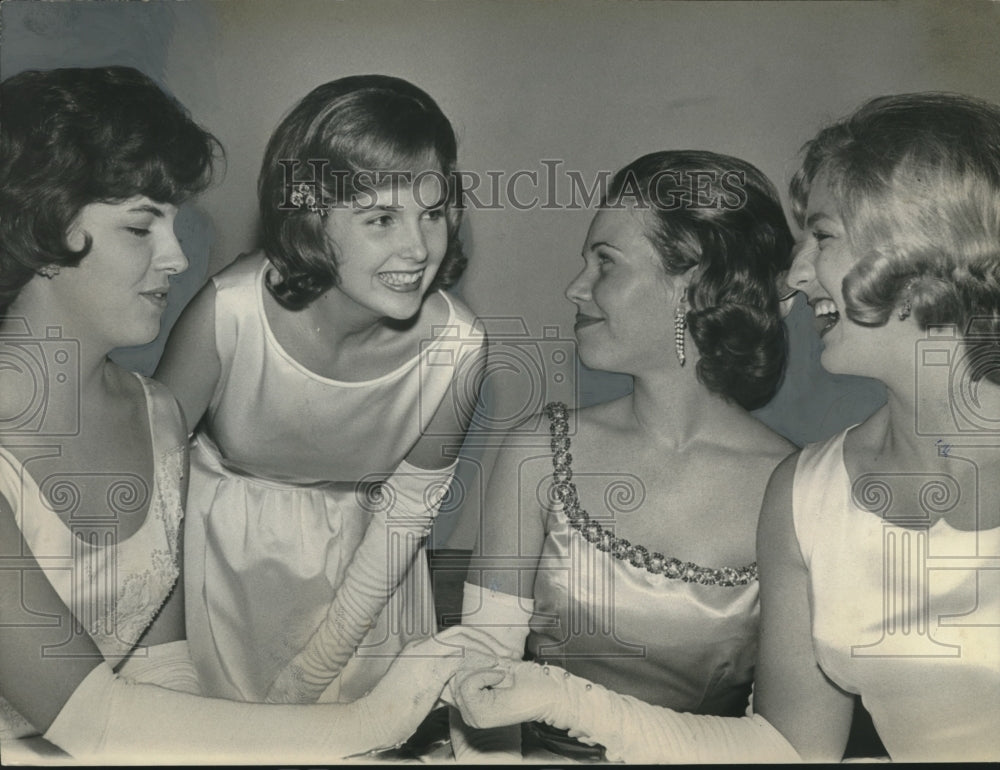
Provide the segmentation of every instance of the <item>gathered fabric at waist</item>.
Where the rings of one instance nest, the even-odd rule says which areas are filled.
[[[248,701],[261,701],[278,673],[303,647],[324,618],[373,516],[351,484],[296,484],[235,474],[222,464],[216,449],[199,438],[192,454],[185,546],[186,615],[191,652],[206,695]],[[321,700],[352,701],[375,685],[405,642],[432,634],[434,618],[428,566],[421,548],[409,573],[364,639],[357,653]]]
[[[333,481],[324,479],[277,474],[273,467],[262,468],[242,463],[232,458],[225,456],[213,438],[206,433],[198,432],[191,442],[192,459],[197,453],[204,467],[250,484],[279,489],[311,489],[328,490],[338,494],[357,490],[363,495],[377,483],[389,477],[389,472],[367,474],[364,480]]]

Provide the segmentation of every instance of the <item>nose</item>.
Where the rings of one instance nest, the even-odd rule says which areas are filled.
[[[427,238],[423,228],[423,224],[419,219],[406,229],[406,238],[401,250],[404,257],[416,262],[422,262],[426,260],[428,255]]]
[[[591,300],[592,283],[586,266],[570,283],[566,288],[564,292],[565,297],[570,301],[578,305]]]
[[[791,290],[804,291],[815,278],[815,250],[798,241],[793,249],[793,260],[786,277],[786,283]]]
[[[166,230],[156,257],[155,263],[158,268],[172,275],[184,272],[189,266],[189,262],[171,225]]]

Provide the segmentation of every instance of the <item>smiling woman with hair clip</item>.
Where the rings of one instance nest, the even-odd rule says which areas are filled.
[[[267,146],[258,182],[262,246],[213,277],[180,317],[155,375],[175,392],[194,437],[186,533],[188,636],[205,691],[217,697],[272,702],[353,701],[374,686],[403,645],[437,630],[424,540],[450,482],[471,413],[461,407],[477,389],[487,341],[473,312],[445,290],[458,279],[466,262],[457,236],[461,213],[455,188],[456,140],[451,124],[429,94],[400,78],[368,74],[343,78],[315,87],[282,118]]]
[[[765,495],[757,539],[761,586],[761,632],[753,715],[737,719],[686,714],[656,707],[555,669],[524,663],[460,677],[452,684],[466,721],[484,727],[534,718],[606,747],[609,757],[630,762],[694,762],[841,761],[856,699],[861,699],[889,756],[894,761],[996,761],[1000,756],[1000,594],[997,565],[1000,544],[1000,106],[960,95],[928,93],[876,98],[808,143],[802,167],[792,181],[792,195],[803,234],[787,282],[806,294],[822,324],[822,365],[832,372],[879,378],[888,388],[888,403],[864,422],[789,457],[774,472]]]
[[[208,185],[219,144],[149,78],[133,69],[113,67],[24,72],[0,83],[3,117],[0,127],[0,374],[0,537],[4,559],[0,578],[0,746],[5,764],[68,761],[44,756],[65,751],[72,760],[89,764],[226,762],[255,763],[277,754],[283,761],[319,764],[403,742],[435,704],[447,679],[463,661],[462,636],[449,633],[409,645],[374,688],[352,703],[293,706],[245,704],[203,697],[185,643],[181,531],[187,467],[187,436],[177,403],[164,386],[120,368],[107,357],[112,348],[147,343],[157,335],[172,277],[188,266],[173,228],[179,205]]]

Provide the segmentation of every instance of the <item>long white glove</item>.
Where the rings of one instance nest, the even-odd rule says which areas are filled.
[[[136,648],[118,671],[119,675],[130,682],[152,684],[169,689],[197,695],[202,695],[197,673],[190,656],[187,640],[183,640],[140,648]]]
[[[782,763],[803,761],[782,735],[761,716],[735,718],[687,714],[648,704],[633,697],[612,692],[601,686],[572,675],[558,667],[524,662],[504,665],[489,671],[468,671],[458,675],[451,685],[451,692],[467,724],[484,727],[535,720],[569,731],[570,735],[589,745],[605,746],[607,760],[646,764],[665,763]]]
[[[340,673],[409,571],[432,525],[458,462],[436,472],[419,469],[404,460],[396,470],[381,486],[381,497],[368,500],[374,509],[371,521],[324,619],[304,647],[278,674],[265,697],[268,703],[314,703]]]
[[[114,674],[107,662],[97,666],[76,689],[43,737],[87,764],[132,764],[154,756],[166,763],[210,763],[257,764],[272,761],[305,764],[323,764],[400,744],[408,738],[435,704],[448,678],[464,665],[481,668],[491,664],[487,656],[464,650],[465,639],[475,639],[476,631],[459,627],[407,646],[369,695],[349,704],[275,705],[246,703],[200,697],[147,684],[134,683]]]
[[[466,582],[463,589],[462,620],[463,625],[477,628],[489,635],[492,641],[491,650],[498,658],[519,662],[523,657],[526,638],[530,631],[529,624],[534,610],[534,600],[503,593]],[[475,730],[465,724],[456,708],[449,711],[452,748],[457,762],[465,764],[501,763],[508,764],[522,762],[520,725]]]

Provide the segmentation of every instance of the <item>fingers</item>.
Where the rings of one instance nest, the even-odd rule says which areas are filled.
[[[485,631],[475,627],[462,625],[449,628],[438,634],[437,638],[442,642],[495,657],[504,657],[506,654],[500,644],[492,635]]]
[[[460,671],[454,678],[452,683],[463,695],[472,694],[480,690],[493,689],[504,683],[507,678],[507,672],[497,668],[479,669]]]
[[[469,726],[475,728],[485,728],[497,726],[505,722],[497,719],[495,703],[498,693],[495,687],[503,683],[506,678],[505,672],[495,669],[487,669],[465,672],[461,672],[453,678],[449,685],[455,704],[461,712],[463,720]]]

